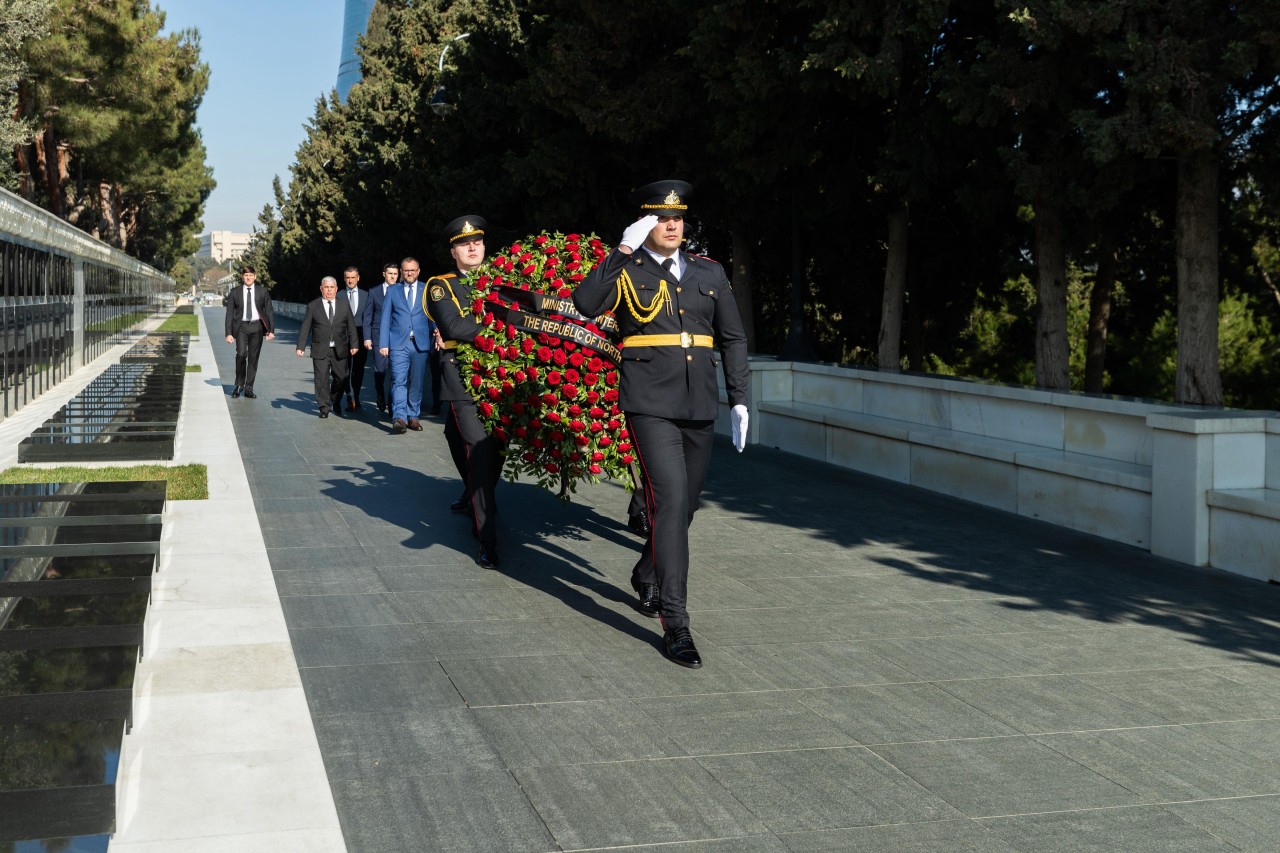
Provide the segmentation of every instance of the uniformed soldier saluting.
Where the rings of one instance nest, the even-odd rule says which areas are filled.
[[[688,529],[697,507],[710,456],[718,401],[716,369],[723,363],[735,447],[740,451],[746,446],[748,377],[746,336],[730,285],[719,263],[680,251],[691,185],[670,179],[647,185],[633,193],[642,217],[626,229],[618,247],[593,270],[574,292],[575,306],[586,317],[613,310],[622,335],[621,402],[645,477],[647,505],[652,531],[631,576],[642,613],[661,617],[667,656],[677,664],[696,669],[703,663],[691,636],[686,605],[689,558]]]
[[[463,383],[457,362],[458,341],[471,342],[483,327],[469,309],[474,298],[468,275],[483,263],[485,254],[484,233],[488,223],[477,215],[458,217],[445,227],[445,236],[458,270],[428,279],[423,305],[441,334],[442,399],[447,403],[445,433],[455,465],[464,484],[464,495],[451,505],[452,511],[472,514],[481,546],[476,562],[481,568],[497,569],[495,484],[500,473],[500,457],[496,441],[486,430],[472,397]]]

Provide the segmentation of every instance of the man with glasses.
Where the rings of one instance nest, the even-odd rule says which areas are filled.
[[[389,367],[389,358],[380,350],[380,324],[388,289],[398,284],[400,274],[399,265],[394,262],[386,262],[383,267],[383,282],[368,292],[363,311],[362,325],[366,336],[363,342],[365,350],[372,353],[374,382],[378,412],[385,413],[389,411],[387,395],[385,389],[387,375]]]
[[[424,309],[423,289],[417,278],[421,267],[416,259],[407,256],[400,264],[401,281],[387,290],[380,322],[379,336],[381,353],[389,358],[392,377],[392,429],[395,434],[402,434],[407,430],[422,431],[420,420],[423,384],[430,349],[434,346],[435,327]]]

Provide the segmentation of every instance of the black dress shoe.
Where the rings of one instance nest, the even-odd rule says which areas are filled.
[[[689,668],[694,669],[702,667],[702,661],[691,635],[689,628],[681,626],[667,630],[664,634],[664,643],[667,655],[674,663]]]
[[[246,398],[255,399],[257,396],[253,389],[247,386],[243,393]]]
[[[483,569],[497,569],[499,565],[499,558],[495,547],[491,546],[489,547],[482,547],[476,560],[476,564]]]
[[[319,413],[319,418],[323,419],[327,419],[329,417],[329,413],[323,411]]]
[[[656,584],[638,583],[633,580],[632,585],[639,597],[637,608],[644,615],[655,618],[660,615],[660,601],[659,586]]]
[[[471,509],[470,503],[465,493],[449,505],[450,511],[454,513],[463,514],[469,513]]]
[[[392,428],[393,433],[398,434],[402,434],[406,432],[407,428],[407,424],[401,419],[398,418],[393,421]]]
[[[231,394],[232,399],[240,397],[243,392],[243,386],[235,386]]]
[[[628,526],[631,531],[642,538],[648,539],[652,532],[651,525],[646,511],[642,510],[637,514],[630,517]]]
[[[384,399],[379,398],[377,401],[377,410],[380,412],[387,412],[387,407],[386,403]]]

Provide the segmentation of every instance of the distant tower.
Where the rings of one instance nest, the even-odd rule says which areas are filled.
[[[336,88],[340,101],[345,102],[351,87],[361,79],[360,59],[356,51],[356,43],[359,36],[364,33],[376,0],[345,0],[344,23],[341,52]]]

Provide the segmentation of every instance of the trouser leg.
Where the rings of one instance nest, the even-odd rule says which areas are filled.
[[[637,583],[657,583],[660,588],[660,604],[663,623],[665,628],[688,627],[687,584],[689,561],[688,529],[699,504],[699,496],[709,462],[714,426],[713,421],[685,421],[628,413],[628,425],[636,447],[647,486],[646,495],[652,533],[633,571],[633,581]]]
[[[472,400],[450,402],[450,414],[464,442],[467,453],[467,476],[465,481],[470,494],[475,523],[482,547],[493,547],[496,543],[496,531],[494,495],[495,478],[492,470],[500,464],[496,440],[487,432]]]
[[[263,341],[264,334],[260,323],[242,323],[237,336],[237,384],[251,389],[255,382],[257,366]]]
[[[319,410],[322,414],[329,412],[331,404],[329,374],[329,358],[327,353],[321,353],[320,357],[313,357],[313,376],[315,397]]]

